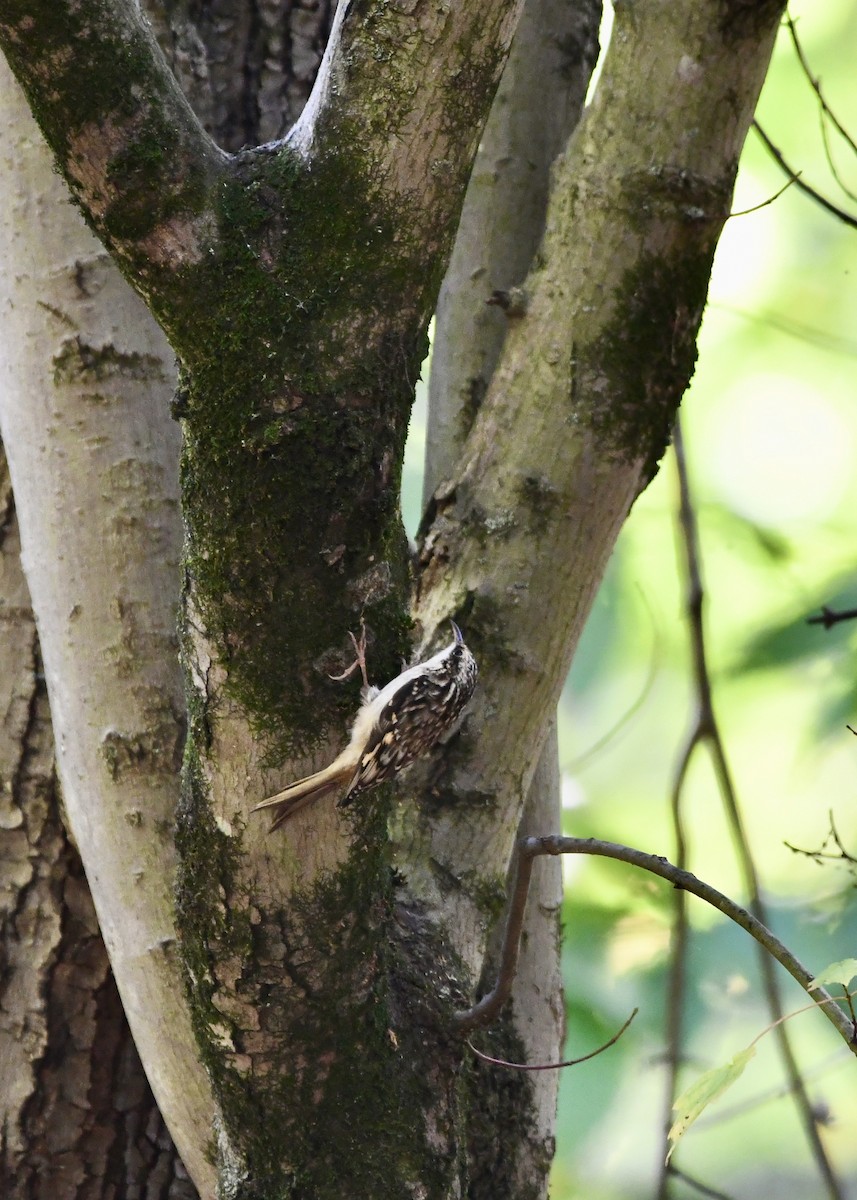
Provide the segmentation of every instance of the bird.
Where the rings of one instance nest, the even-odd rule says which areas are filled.
[[[336,806],[345,807],[366,791],[388,781],[418,759],[430,753],[443,735],[453,726],[474,693],[478,675],[478,666],[456,623],[451,621],[455,639],[436,655],[401,672],[381,689],[369,686],[365,667],[365,627],[359,641],[350,634],[358,658],[338,679],[345,679],[359,666],[363,676],[362,703],[353,723],[349,743],[329,766],[300,780],[255,805],[252,812],[273,808],[272,833],[296,812],[335,790],[343,789]]]

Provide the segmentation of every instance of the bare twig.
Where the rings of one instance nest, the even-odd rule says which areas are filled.
[[[480,1059],[490,1064],[510,1069],[522,1071],[540,1071],[560,1069],[577,1065],[592,1059],[605,1051],[616,1043],[620,1039],[636,1016],[639,1010],[635,1008],[620,1029],[607,1041],[594,1050],[582,1056],[557,1062],[538,1064],[522,1064],[509,1061],[490,1056],[479,1050],[468,1040],[467,1045]]]
[[[808,850],[797,847],[787,841],[783,842],[787,848],[797,854],[810,858],[820,864],[823,860],[838,861],[857,866],[857,858],[847,851],[836,828],[832,811],[829,811],[829,831],[819,850]],[[832,842],[836,848],[835,852],[827,850],[828,845]]]
[[[730,220],[734,218],[752,214],[774,203],[796,180],[796,178],[789,178],[785,184],[772,195],[763,201],[746,209],[730,212],[729,217]]]
[[[825,156],[832,175],[841,190],[853,201],[857,202],[857,196],[843,181],[833,158],[828,129],[828,122],[832,125],[853,152],[857,153],[857,145],[828,104],[821,90],[820,80],[813,74],[797,34],[797,27],[791,16],[787,14],[786,22],[799,63],[808,81],[818,100],[820,129]]]
[[[727,1194],[712,1188],[670,1164],[668,1166],[668,1174],[672,1177],[681,1180],[701,1195],[712,1200],[733,1200],[733,1198]]]
[[[833,156],[824,108],[819,109],[819,124],[826,161],[833,177],[840,188],[848,198],[857,203],[857,193],[847,186],[840,174]]]
[[[836,205],[803,180],[799,174],[792,169],[781,152],[764,131],[758,122],[754,120],[753,126],[771,156],[799,190],[811,198],[823,208],[851,228],[857,228],[857,218]]]
[[[825,629],[829,629],[838,623],[857,618],[857,608],[837,611],[831,609],[826,606],[822,606],[821,613],[806,619],[806,623],[812,625],[822,625]]]
[[[697,700],[697,716],[677,783],[679,787],[683,781],[688,759],[695,747],[704,741],[709,746],[714,770],[737,856],[749,896],[749,909],[763,928],[768,921],[755,862],[746,833],[734,783],[714,710],[707,658],[703,611],[704,603],[696,513],[692,501],[680,425],[676,422],[675,444],[680,496],[679,517],[687,578],[687,614],[691,643],[694,683]],[[788,1032],[782,1023],[783,1013],[778,984],[770,955],[759,946],[759,967],[768,1007],[785,1073],[817,1165],[832,1200],[843,1200],[843,1193],[818,1132],[814,1111],[794,1056]],[[667,1175],[665,1171],[661,1176],[659,1194],[661,1200],[667,1195]],[[674,1100],[676,1079],[674,1068],[670,1077],[670,1109]],[[677,1060],[678,1053],[671,1040],[672,1057]]]
[[[780,940],[749,911],[688,871],[680,869],[665,858],[620,844],[601,840],[548,835],[521,839],[518,844],[516,877],[510,910],[501,950],[498,977],[493,990],[471,1009],[454,1014],[454,1023],[462,1031],[486,1024],[497,1014],[509,992],[517,959],[520,922],[513,919],[513,913],[524,911],[533,858],[545,855],[578,854],[611,858],[647,871],[700,898],[745,930],[793,977],[831,1023],[856,1056],[857,1044],[853,1039],[853,1025],[833,997],[823,988],[808,989],[814,977]]]
[[[800,64],[806,77],[818,99],[821,110],[827,116],[834,127],[854,152],[857,153],[857,143],[843,126],[827,103],[822,93],[819,80],[813,75],[797,34],[796,26],[791,16],[787,14],[786,23]]]

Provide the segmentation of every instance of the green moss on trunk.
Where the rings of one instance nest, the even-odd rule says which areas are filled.
[[[209,743],[224,696],[245,716],[273,764],[311,747],[354,715],[359,683],[332,683],[347,634],[364,617],[371,635],[371,676],[381,682],[394,676],[409,651],[409,559],[399,508],[400,471],[414,385],[426,346],[425,328],[435,286],[423,255],[392,233],[401,223],[375,210],[369,183],[342,164],[315,164],[311,174],[286,151],[249,155],[219,194],[219,260],[189,268],[175,283],[165,321],[182,352],[182,380],[176,408],[183,425],[182,488],[186,529],[186,656],[194,675],[192,626],[200,626],[218,662],[221,692],[194,687],[179,836],[178,909],[197,1031],[224,1115],[228,1192],[235,1197],[401,1197],[423,1187],[427,1196],[445,1196],[465,1169],[463,1101],[457,1086],[463,1047],[450,1033],[449,1006],[459,994],[460,964],[451,964],[444,934],[401,910],[387,860],[388,793],[380,789],[347,816],[353,836],[347,860],[304,892],[256,907],[242,829],[221,832],[207,788]],[[444,1126],[441,1142],[460,1149],[442,1156],[423,1113]]]

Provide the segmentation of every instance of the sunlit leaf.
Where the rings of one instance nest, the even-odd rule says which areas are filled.
[[[809,990],[832,984],[840,984],[846,988],[857,974],[857,958],[848,958],[831,964],[818,973],[808,985]]]
[[[690,1085],[677,1099],[673,1108],[679,1115],[669,1131],[670,1148],[668,1158],[670,1157],[680,1139],[708,1105],[725,1091],[739,1078],[747,1064],[755,1054],[755,1047],[751,1045],[738,1053],[727,1063],[707,1071]]]

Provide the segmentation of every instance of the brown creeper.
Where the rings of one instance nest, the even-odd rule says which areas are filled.
[[[424,662],[406,669],[383,688],[365,687],[362,705],[354,721],[349,744],[328,767],[296,782],[255,806],[254,811],[271,807],[275,809],[271,830],[275,829],[298,810],[336,789],[346,785],[336,805],[345,806],[362,793],[393,778],[396,774],[433,749],[439,740],[455,723],[474,691],[478,672],[476,660],[465,644],[459,628],[452,621],[455,637],[451,644]],[[357,647],[359,665],[365,674],[363,639]]]

